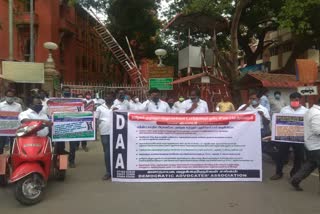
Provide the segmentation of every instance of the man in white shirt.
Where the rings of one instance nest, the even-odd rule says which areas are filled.
[[[18,117],[20,122],[23,123],[28,122],[26,121],[41,120],[48,123],[48,125],[51,124],[51,123],[47,115],[42,110],[43,106],[40,97],[33,97],[32,100],[30,107],[25,111],[21,112]],[[46,127],[37,132],[38,137],[39,136],[46,136],[49,134],[49,130],[48,127]]]
[[[15,96],[14,91],[10,90],[7,90],[5,93],[5,101],[1,102],[0,105],[0,111],[18,112],[22,112],[22,108],[20,104],[15,102],[14,101]],[[4,136],[0,136],[0,154],[3,154],[4,148],[5,145],[8,138],[9,137]],[[10,143],[12,143],[14,138],[10,137],[9,138]]]
[[[292,177],[290,182],[293,187],[298,191],[304,190],[299,186],[301,181],[308,177],[317,167],[320,172],[320,98],[318,104],[314,104],[310,110],[305,113],[304,118],[304,137],[305,145],[308,151],[307,160],[297,173]]]
[[[270,126],[269,128],[270,120],[270,115],[268,109],[264,107],[260,104],[260,101],[256,93],[254,92],[255,93],[250,93],[249,98],[249,102],[240,106],[237,111],[246,111],[251,110],[256,111],[259,113],[261,120],[261,136],[264,137],[268,135],[270,135]]]
[[[130,109],[129,102],[129,101],[125,99],[126,97],[126,93],[124,89],[118,89],[117,93],[117,97],[116,101],[115,99],[113,104],[118,110],[123,111],[128,111]]]
[[[170,97],[170,98],[167,99],[167,102],[169,106],[169,113],[179,113],[179,109],[174,105],[175,103],[174,104],[174,99]]]
[[[169,112],[169,105],[165,102],[161,100],[160,99],[160,92],[158,89],[154,88],[153,88],[149,90],[150,98],[149,100],[148,100],[144,103],[145,107],[144,106],[144,111],[149,112],[161,112],[166,113],[164,112]]]
[[[105,103],[97,107],[96,112],[96,118],[98,121],[98,126],[100,131],[101,139],[102,147],[103,145],[104,156],[106,171],[105,175],[103,176],[103,180],[109,180],[111,177],[111,164],[110,143],[110,135],[111,131],[112,115],[112,111],[116,110],[116,108],[113,104],[114,100],[113,95],[112,93],[107,93],[105,99]]]
[[[139,97],[135,95],[132,97],[132,99],[129,104],[129,109],[132,111],[142,111],[143,106],[141,102],[139,101]]]
[[[276,173],[269,179],[273,180],[277,180],[282,178],[283,176],[283,168],[285,163],[288,158],[290,147],[293,149],[294,155],[294,160],[293,167],[290,172],[290,177],[291,177],[300,169],[302,164],[304,160],[304,145],[300,143],[295,143],[279,142],[278,145],[279,152],[278,153],[275,161],[276,163]],[[300,101],[302,97],[300,93],[296,92],[290,94],[290,105],[283,107],[280,112],[282,114],[295,114],[303,116],[307,111],[308,109],[303,106],[302,106]]]
[[[178,111],[180,111],[182,107],[184,100],[185,100],[183,96],[179,96],[178,101],[177,100],[174,104],[174,107],[178,109]]]
[[[208,113],[208,107],[207,102],[201,99],[200,98],[200,90],[196,89],[192,89],[190,93],[190,99],[185,100],[182,104],[180,111],[180,113]]]

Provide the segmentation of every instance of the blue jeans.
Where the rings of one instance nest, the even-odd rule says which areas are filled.
[[[111,176],[111,162],[110,145],[110,135],[101,135],[101,141],[103,148],[104,154],[104,158],[106,170],[106,174],[107,176]]]

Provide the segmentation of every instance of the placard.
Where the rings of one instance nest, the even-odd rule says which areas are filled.
[[[303,115],[291,114],[285,114],[275,113],[277,114],[273,114],[272,123],[272,141],[282,142],[299,143],[304,143],[304,117]]]
[[[48,110],[48,114],[50,117],[53,113],[58,112],[79,112],[84,111],[84,104],[83,99],[79,98],[50,98],[47,102]]]
[[[174,182],[207,181],[262,181],[262,174],[261,136],[260,129],[260,117],[254,112],[217,113],[207,114],[177,114],[120,112],[116,111],[113,116],[111,139],[112,163],[112,181],[125,182]]]
[[[0,136],[15,136],[17,128],[20,126],[20,123],[18,119],[19,112],[0,111]]]
[[[95,140],[96,136],[95,130],[95,121],[94,117],[93,112],[79,112],[75,113],[71,112],[64,112],[60,113],[53,113],[52,122],[53,120],[52,134],[52,142],[71,141],[90,141]]]

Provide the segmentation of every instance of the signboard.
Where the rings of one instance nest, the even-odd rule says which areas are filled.
[[[26,62],[21,62],[3,61],[2,64],[2,78],[19,83],[39,83],[43,84],[44,82],[44,64],[42,63]]]
[[[317,80],[318,76],[318,70],[316,62],[314,60],[306,59],[299,59],[297,60],[296,61],[296,74],[297,80],[305,84],[308,84],[313,83]]]
[[[61,113],[54,113],[52,119],[53,123],[52,132],[52,142],[69,141],[88,141],[95,140],[96,135],[95,130],[95,121],[94,117],[93,112],[79,112],[75,113],[69,112],[65,112]]]
[[[297,143],[304,143],[304,120],[303,115],[291,114],[285,114],[275,113],[277,114],[273,114],[272,123],[272,141],[284,142]]]
[[[56,112],[79,112],[84,111],[84,104],[83,99],[79,98],[51,98],[47,101],[48,109],[48,115],[51,115]]]
[[[150,68],[149,73],[149,78],[172,78],[174,74],[174,68],[171,66],[164,66],[162,67],[154,66]]]
[[[15,136],[15,135],[17,129],[20,125],[20,123],[18,119],[19,112],[0,111],[0,136]]]
[[[302,87],[298,87],[298,92],[302,95],[306,96],[311,95],[318,95],[318,90],[317,86],[304,86]]]
[[[152,88],[156,88],[160,90],[173,90],[173,85],[172,85],[169,83],[173,82],[173,78],[149,78],[149,89]]]
[[[84,107],[84,111],[94,111],[95,104],[93,100],[91,102],[87,103],[85,103]]]
[[[260,117],[254,112],[215,113],[209,114],[178,114],[121,112],[115,111],[113,115],[111,138],[112,156],[112,180],[120,182],[164,182],[217,181],[262,181],[262,164],[260,122]],[[247,134],[250,129],[250,135]]]

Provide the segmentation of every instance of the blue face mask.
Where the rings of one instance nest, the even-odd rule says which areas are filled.
[[[32,106],[32,108],[31,109],[37,113],[38,113],[43,109],[43,105],[39,104]]]
[[[281,96],[282,95],[276,94],[275,97],[275,99],[279,100]]]
[[[254,106],[259,104],[260,103],[256,100],[254,100],[251,102],[251,106],[252,104]]]

